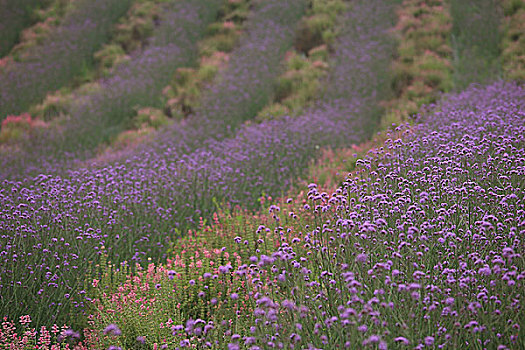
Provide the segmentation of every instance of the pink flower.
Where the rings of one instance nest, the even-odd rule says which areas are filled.
[[[31,317],[28,315],[23,315],[25,316],[21,316],[19,322],[23,325],[24,325],[28,324],[32,322]]]

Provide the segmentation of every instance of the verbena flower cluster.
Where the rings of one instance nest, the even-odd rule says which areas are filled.
[[[239,270],[266,288],[263,277],[272,281],[272,292],[254,294],[258,307],[254,312],[253,350],[280,343],[292,344],[297,348],[377,347],[386,349],[388,343],[416,347],[459,348],[467,346],[504,349],[523,347],[522,326],[522,292],[525,275],[523,234],[525,227],[525,212],[523,184],[525,113],[522,104],[525,88],[511,84],[498,83],[484,88],[471,87],[468,91],[445,99],[416,128],[400,127],[403,137],[388,139],[384,146],[371,152],[359,164],[357,173],[349,177],[339,189],[330,196],[319,191],[314,183],[309,187],[307,208],[303,216],[313,215],[314,225],[301,227],[295,238],[285,242],[269,257],[254,259],[260,263]]]
[[[147,316],[160,302],[162,310],[178,308],[177,323],[170,318],[160,328],[169,328],[170,344],[238,349],[289,348],[329,349],[336,348],[440,347],[518,348],[524,346],[521,328],[525,213],[523,197],[525,114],[523,110],[524,86],[500,82],[484,88],[472,87],[464,93],[448,96],[421,119],[418,127],[400,126],[386,143],[358,162],[358,169],[331,196],[311,183],[303,206],[287,213],[275,204],[268,208],[275,222],[244,235],[240,231],[234,243],[257,246],[248,259],[225,249],[203,252],[204,257],[187,264],[179,258],[169,262],[169,270],[152,266],[108,295],[115,280],[104,280],[105,295],[122,308],[109,313],[123,312],[131,299],[138,309],[137,316]],[[204,106],[193,118],[175,125],[138,151],[131,151],[125,160],[69,171],[65,176],[43,175],[18,181],[5,180],[0,186],[0,314],[16,319],[29,313],[38,325],[62,322],[92,303],[87,291],[98,286],[98,263],[106,269],[106,257],[115,263],[165,259],[169,244],[189,227],[203,226],[201,217],[209,218],[221,202],[254,208],[262,193],[274,196],[286,191],[322,147],[345,146],[365,139],[377,123],[379,101],[383,98],[392,45],[386,34],[393,21],[393,7],[380,0],[356,2],[342,18],[342,27],[322,102],[302,115],[244,125],[268,100],[278,64],[305,3],[278,1],[257,2],[252,20],[255,25],[232,56],[229,67],[206,96]],[[134,65],[165,65],[170,59],[170,45],[164,42],[156,49],[152,47],[126,65],[102,85],[110,99],[96,93],[78,101],[66,130],[72,132],[83,115],[96,131],[95,125],[116,126],[126,117],[117,102],[149,88],[132,83]],[[182,5],[173,15],[182,20],[202,18],[203,2]],[[116,343],[127,331],[123,324],[110,322],[102,334]],[[179,303],[156,299],[163,289],[186,298]],[[149,342],[150,335],[142,333],[130,340],[133,344]],[[51,156],[34,168],[26,167],[31,171],[56,164]],[[221,317],[232,307],[239,321]],[[269,246],[265,240],[274,233],[277,246]],[[119,83],[119,72],[130,78],[124,86]],[[52,134],[55,148],[65,139]]]

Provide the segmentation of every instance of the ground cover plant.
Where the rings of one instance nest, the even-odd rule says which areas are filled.
[[[501,68],[500,57],[502,32],[501,25],[503,15],[502,2],[493,0],[478,0],[470,2],[450,0],[450,11],[453,23],[452,32],[452,46],[454,53],[454,86],[456,90],[461,90],[473,83],[487,83],[501,76]]]
[[[42,100],[48,92],[56,90],[77,76],[81,75],[85,67],[92,65],[92,55],[108,38],[110,29],[115,21],[126,12],[132,0],[114,1],[87,1],[79,0],[65,17],[62,22],[44,42],[31,48],[23,62],[14,62],[3,67],[0,73],[0,119],[2,120],[9,114],[19,114],[25,111],[33,104]]]

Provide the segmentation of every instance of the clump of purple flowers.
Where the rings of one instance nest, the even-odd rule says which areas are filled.
[[[294,232],[302,232],[294,243],[284,241],[271,255],[275,260],[244,271],[253,281],[264,277],[274,280],[272,296],[262,296],[261,284],[254,284],[254,343],[263,345],[283,343],[298,348],[386,348],[390,345],[399,344],[422,348],[460,348],[477,343],[482,348],[520,348],[525,346],[522,335],[523,294],[525,267],[523,234],[525,229],[525,207],[523,182],[525,159],[525,113],[522,102],[525,98],[525,87],[500,82],[486,87],[472,87],[460,94],[447,96],[428,113],[420,117],[421,124],[414,127],[402,126],[391,132],[384,146],[371,151],[358,165],[358,169],[331,196],[321,192],[316,185],[308,186],[308,208],[304,210],[303,217],[313,216],[314,226],[294,224]],[[310,330],[302,333],[289,319],[300,320],[301,328]],[[278,277],[284,270],[288,279],[279,282]],[[284,231],[276,220],[275,232]]]

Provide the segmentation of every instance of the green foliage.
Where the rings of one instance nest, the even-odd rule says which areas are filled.
[[[0,31],[2,34],[0,37],[0,58],[6,55],[8,55],[13,48],[20,40],[24,29],[36,22],[34,14],[38,11],[39,5],[44,6],[49,5],[46,0],[41,3],[36,0],[4,0],[1,5],[0,12]]]
[[[329,56],[328,46],[325,44],[312,48],[308,53],[309,60],[316,61],[318,60],[326,62],[328,60]]]
[[[97,65],[97,75],[108,76],[114,67],[130,58],[128,55],[137,50],[144,48],[148,39],[153,33],[157,23],[160,19],[163,4],[170,0],[139,0],[134,3],[123,18],[121,18],[114,28],[111,41],[94,54],[95,61]]]
[[[503,2],[505,18],[504,24],[502,29],[504,34],[502,44],[502,51],[501,58],[504,78],[510,80],[525,81],[525,3],[521,0],[507,0]]]
[[[325,44],[332,44],[337,36],[337,30],[336,21],[339,14],[345,11],[348,5],[345,1],[339,0],[314,0],[311,2],[310,15],[301,22],[297,31],[295,42],[295,48],[300,52],[307,53],[313,48]]]
[[[324,43],[324,38],[323,34],[333,23],[328,15],[322,14],[318,14],[302,20],[299,26],[295,40],[294,47],[300,52],[306,53],[313,48],[320,45]]]
[[[31,107],[29,113],[37,118],[47,121],[54,119],[59,116],[67,112],[69,105],[71,101],[71,97],[70,93],[68,89],[64,89],[56,92],[52,94],[48,94],[45,99],[42,103]]]
[[[219,70],[218,66],[211,64],[202,64],[199,68],[196,74],[197,74],[198,79],[205,82],[209,82],[213,80],[218,72]]]
[[[227,52],[231,52],[236,45],[239,39],[238,35],[234,31],[229,33],[219,33],[211,37],[205,39],[199,42],[199,48],[201,55],[207,56],[211,56],[214,52],[218,51]]]
[[[227,22],[232,22],[241,25],[248,18],[250,11],[250,0],[236,0],[232,1],[227,1],[219,12],[219,16],[217,17],[223,18]]]
[[[256,120],[265,120],[274,119],[285,116],[286,115],[290,115],[290,109],[282,104],[277,102],[269,105],[263,108],[258,114],[256,118]]]
[[[277,118],[287,115],[296,115],[300,113],[317,99],[320,91],[321,81],[326,75],[329,68],[328,62],[330,55],[330,45],[337,36],[338,28],[337,19],[339,14],[347,8],[348,4],[341,0],[313,0],[306,16],[299,24],[294,43],[295,50],[288,53],[284,72],[277,80],[272,104],[266,106],[257,114],[256,121],[260,121]]]
[[[499,59],[500,55],[502,33],[500,29],[503,11],[498,0],[480,0],[470,1],[452,0],[450,12],[453,19],[452,36],[452,46],[454,50],[454,86],[458,91],[473,83],[487,83],[501,76],[501,64]]]
[[[399,20],[395,28],[395,32],[398,38],[397,54],[391,68],[391,85],[395,98],[386,104],[388,111],[381,122],[381,129],[388,129],[394,124],[398,125],[408,117],[417,113],[422,105],[435,102],[441,93],[450,91],[453,87],[452,72],[452,51],[449,44],[449,39],[451,31],[451,20],[448,6],[446,1],[438,0],[431,2],[419,0],[405,0],[398,10]]]
[[[98,69],[102,74],[106,76],[110,73],[112,68],[116,65],[126,60],[126,53],[123,47],[118,44],[113,43],[104,45],[101,50],[97,51],[94,55],[94,58],[97,65]]]
[[[133,128],[137,129],[151,127],[157,129],[169,123],[168,117],[164,114],[162,110],[153,108],[142,108],[137,111],[137,115],[132,119]]]
[[[276,85],[275,92],[274,103],[263,108],[258,114],[256,120],[261,121],[267,119],[277,118],[284,115],[290,114],[297,114],[301,112],[317,98],[320,87],[320,80],[325,76],[328,65],[320,59],[313,60],[301,54],[293,53],[289,53],[286,65],[286,72],[278,78]],[[316,57],[329,57],[321,53]],[[323,52],[325,48],[318,48],[318,52]]]

